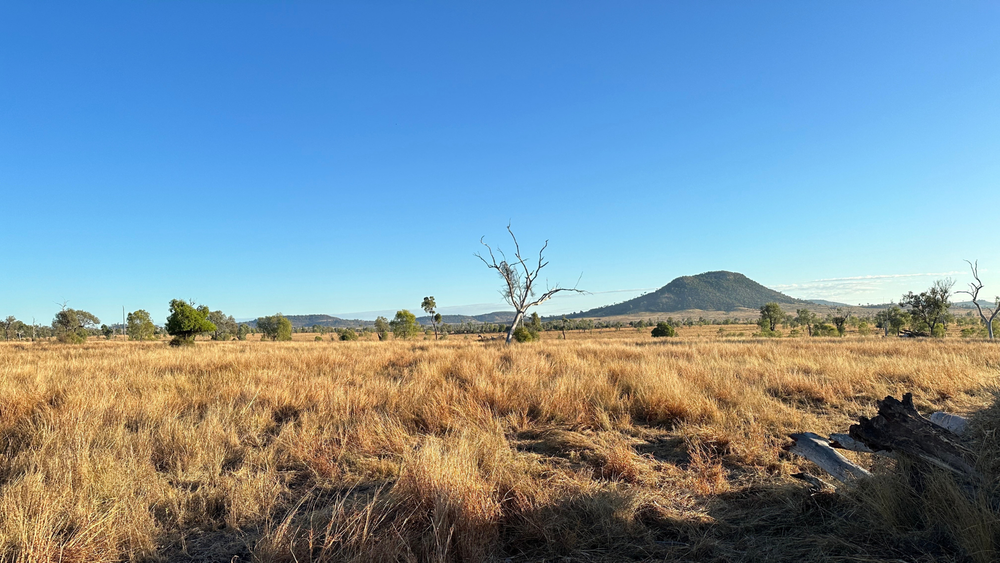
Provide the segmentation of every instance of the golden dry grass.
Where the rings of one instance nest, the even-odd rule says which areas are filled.
[[[810,339],[748,340],[699,338],[661,341],[624,329],[599,338],[552,340],[510,347],[453,336],[438,342],[200,342],[193,349],[171,349],[162,343],[91,342],[80,346],[33,343],[0,345],[0,561],[455,561],[572,559],[577,560],[730,560],[876,558],[927,552],[940,559],[992,552],[990,531],[939,554],[911,545],[905,522],[890,523],[849,496],[815,497],[788,475],[808,465],[783,451],[789,431],[839,432],[886,395],[913,391],[918,409],[969,412],[989,406],[1000,363],[1000,348],[984,342],[881,339]]]

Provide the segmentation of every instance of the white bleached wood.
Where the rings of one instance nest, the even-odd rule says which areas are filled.
[[[870,477],[870,472],[848,460],[833,449],[826,438],[811,432],[806,432],[789,435],[796,443],[788,450],[811,461],[841,482],[848,483],[856,479]]]
[[[939,411],[932,414],[928,417],[931,422],[952,432],[957,435],[963,434],[967,428],[968,422],[966,418],[959,415]]]

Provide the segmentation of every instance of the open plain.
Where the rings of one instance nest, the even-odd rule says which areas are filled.
[[[162,343],[91,342],[81,345],[13,343],[0,346],[0,555],[3,561],[348,561],[875,560],[991,560],[999,521],[992,509],[933,499],[876,494],[892,489],[893,464],[855,456],[878,474],[874,484],[854,490],[813,493],[789,475],[812,465],[785,452],[788,432],[841,432],[860,415],[872,416],[876,399],[912,391],[918,409],[973,413],[991,406],[1000,369],[1000,346],[956,339],[910,341],[896,338],[792,339],[687,338],[653,342],[646,332],[625,331],[510,346],[470,339],[371,342],[204,342],[179,350]],[[953,529],[918,515],[932,509],[964,511],[971,524]],[[986,433],[996,423],[985,410],[972,421]]]

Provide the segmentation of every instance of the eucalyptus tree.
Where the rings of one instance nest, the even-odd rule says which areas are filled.
[[[171,342],[172,346],[194,345],[194,340],[197,335],[215,331],[217,327],[207,318],[210,312],[207,306],[200,306],[196,307],[183,300],[174,299],[170,303],[170,313],[165,326],[167,333],[174,337]]]
[[[89,335],[89,329],[97,326],[101,321],[94,315],[86,311],[66,308],[64,303],[62,310],[57,313],[52,323],[52,327],[58,340],[65,343],[81,343],[85,341]]]
[[[126,331],[127,335],[130,340],[140,341],[149,340],[153,338],[156,332],[156,327],[152,321],[149,313],[143,309],[128,313],[126,321]]]
[[[421,307],[430,317],[434,328],[435,340],[438,340],[438,324],[441,322],[442,316],[434,310],[437,308],[434,296],[424,297]]]
[[[950,317],[948,310],[951,306],[949,298],[954,282],[950,279],[936,280],[929,290],[918,294],[911,292],[903,296],[900,304],[908,307],[916,331],[921,331],[923,327],[927,327],[931,336],[935,336],[935,329],[946,324]]]
[[[419,332],[419,327],[414,314],[407,310],[398,310],[393,320],[388,323],[395,338],[407,339],[415,337]]]

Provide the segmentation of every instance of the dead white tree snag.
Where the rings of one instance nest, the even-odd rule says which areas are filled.
[[[978,276],[978,259],[975,263],[965,260],[969,263],[975,282],[969,282],[970,291],[959,291],[955,293],[965,293],[971,296],[973,303],[978,311],[982,321],[986,324],[988,336],[990,340],[994,339],[993,322],[1000,312],[1000,296],[995,297],[993,308],[987,308],[988,318],[978,301],[978,293],[984,287]]]
[[[810,432],[789,435],[795,442],[789,449],[790,452],[801,456],[812,462],[841,482],[848,483],[856,479],[870,477],[870,473],[860,466],[848,460],[832,448],[827,440],[820,435]]]
[[[504,281],[505,287],[499,291],[506,302],[515,308],[515,316],[506,334],[506,344],[511,343],[515,329],[522,322],[527,310],[548,300],[561,291],[584,292],[576,288],[561,288],[557,286],[549,288],[536,299],[535,287],[540,271],[549,263],[545,261],[543,254],[548,245],[547,239],[539,252],[537,265],[532,269],[528,266],[526,261],[521,255],[517,240],[508,223],[507,229],[515,245],[514,262],[509,261],[499,246],[496,252],[501,255],[501,262],[497,262],[492,248],[481,239],[481,244],[487,248],[490,258],[489,262],[479,253],[474,254],[490,268],[496,270]]]

